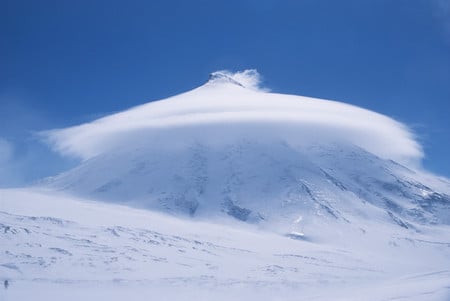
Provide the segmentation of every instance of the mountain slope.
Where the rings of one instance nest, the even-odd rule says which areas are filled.
[[[288,233],[293,226],[300,234],[309,222],[315,227],[319,224],[328,223],[327,219],[350,223],[356,217],[363,218],[368,216],[393,223],[406,229],[416,223],[450,223],[450,186],[448,181],[428,176],[417,168],[421,155],[420,146],[415,142],[407,128],[388,117],[343,103],[267,92],[258,88],[258,75],[254,70],[240,73],[215,72],[204,86],[164,100],[153,102],[82,125],[48,132],[48,137],[60,152],[84,156],[85,160],[79,167],[46,181],[45,185],[81,196],[115,202],[177,214],[214,218],[225,214],[243,221],[274,225]]]
[[[68,293],[75,299],[99,299],[147,298],[223,300],[237,299],[282,300],[372,300],[448,300],[450,267],[450,180],[427,173],[420,166],[423,151],[407,127],[386,116],[339,102],[272,93],[260,88],[258,74],[249,70],[233,74],[228,72],[214,72],[207,83],[197,89],[166,99],[152,102],[81,125],[41,133],[60,154],[80,157],[80,166],[59,175],[43,180],[32,188],[0,190],[0,278],[11,280],[11,288],[3,292],[15,299],[27,299],[37,291],[41,300],[67,298]]]
[[[137,148],[103,155],[90,159],[77,168],[47,181],[48,186],[82,196],[112,202],[124,203],[139,207],[162,211],[168,213],[213,219],[225,215],[241,220],[269,227],[276,227],[287,233],[291,231],[313,235],[319,224],[342,223],[352,224],[358,228],[364,227],[364,219],[368,217],[406,228],[413,227],[417,223],[421,224],[450,223],[450,200],[447,181],[430,178],[418,171],[414,171],[392,161],[382,159],[356,146],[332,144],[324,145],[311,144],[295,148],[282,141],[259,142],[248,138],[228,145],[213,147],[197,142],[182,149],[158,151],[153,148]]]

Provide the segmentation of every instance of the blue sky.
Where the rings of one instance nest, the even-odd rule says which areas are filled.
[[[142,103],[167,97],[193,88],[205,82],[210,72],[223,69],[236,70],[255,68],[263,75],[265,85],[273,91],[344,101],[388,115],[410,126],[426,150],[425,167],[439,174],[450,176],[449,152],[450,148],[450,0],[313,0],[281,1],[270,0],[186,1],[69,1],[65,0],[43,1],[1,0],[0,5],[0,163],[0,186],[25,183],[57,172],[75,164],[51,153],[33,134],[37,131],[77,124]]]

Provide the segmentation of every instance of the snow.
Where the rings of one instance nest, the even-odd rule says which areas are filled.
[[[42,133],[62,155],[75,155],[82,159],[78,167],[41,181],[32,187],[0,190],[0,280],[9,280],[9,289],[0,289],[0,300],[99,300],[146,299],[181,300],[450,300],[450,181],[426,172],[419,167],[423,151],[407,127],[383,115],[339,102],[272,93],[261,87],[259,75],[254,69],[236,73],[221,71],[213,73],[206,84],[196,89],[167,99],[146,104],[81,125]]]
[[[338,144],[332,145],[323,144],[294,147],[282,141],[259,141],[244,139],[219,147],[196,142],[183,148],[167,149],[156,149],[152,146],[136,146],[131,151],[127,148],[93,158],[83,163],[78,167],[56,177],[49,179],[44,183],[47,187],[79,196],[155,210],[178,216],[214,219],[230,216],[238,220],[250,222],[283,234],[290,231],[301,232],[310,237],[318,236],[318,229],[335,223],[346,223],[355,228],[361,228],[359,220],[367,217],[413,229],[417,223],[449,223],[449,189],[418,171],[414,171],[388,160],[384,160],[355,146]],[[333,227],[325,232],[335,236]]]
[[[175,300],[181,298],[240,300],[257,297],[261,300],[321,300],[361,300],[371,296],[373,301],[404,297],[410,300],[446,300],[450,295],[448,284],[450,273],[450,238],[448,226],[424,226],[417,232],[374,221],[362,222],[366,232],[352,231],[343,225],[334,224],[346,233],[339,240],[313,241],[294,239],[261,229],[256,226],[232,221],[211,222],[173,217],[151,211],[75,198],[57,193],[27,189],[1,190],[1,229],[2,235],[0,272],[1,278],[10,280],[10,288],[0,292],[11,300],[27,299],[42,300],[83,298],[91,301],[99,297],[118,300],[126,296],[139,300],[149,296]]]

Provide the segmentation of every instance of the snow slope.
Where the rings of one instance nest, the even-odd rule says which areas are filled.
[[[306,231],[308,235],[314,235],[319,224],[348,223],[360,229],[359,219],[368,217],[407,228],[415,223],[450,223],[450,207],[449,186],[446,180],[436,180],[418,171],[414,171],[389,160],[384,160],[356,146],[344,145],[311,145],[295,148],[282,141],[259,142],[248,138],[219,148],[206,145],[198,142],[181,149],[161,151],[152,147],[120,151],[99,156],[85,162],[77,168],[47,181],[47,186],[79,195],[111,202],[117,202],[174,214],[215,219],[226,214],[237,219],[270,227],[279,226],[281,231],[289,231],[290,227],[302,228],[295,231]]]
[[[346,233],[337,240],[314,242],[295,239],[265,231],[241,222],[222,224],[176,218],[150,211],[72,198],[51,191],[17,190],[0,190],[1,222],[0,277],[9,279],[11,284],[8,290],[0,290],[0,295],[7,300],[59,300],[100,299],[119,300],[127,297],[136,300],[155,298],[166,300],[194,299],[205,300],[241,300],[245,299],[276,300],[390,300],[397,298],[412,300],[447,300],[450,296],[449,278],[450,274],[450,238],[448,226],[421,226],[419,231],[396,227],[374,220],[364,222],[365,231],[352,231],[343,226],[339,229]]]
[[[450,296],[450,181],[428,173],[420,168],[422,150],[407,127],[383,115],[338,102],[272,93],[260,88],[258,74],[251,70],[237,73],[215,72],[204,86],[167,99],[146,104],[81,125],[41,133],[61,155],[73,155],[83,159],[78,167],[42,181],[33,188],[0,190],[0,277],[11,280],[11,289],[1,291],[6,298],[26,299],[38,292],[41,299],[122,299],[126,297],[145,299],[157,297],[164,299],[237,300],[249,299],[270,300],[448,300]]]

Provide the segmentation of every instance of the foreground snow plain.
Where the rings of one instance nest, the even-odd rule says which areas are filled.
[[[100,203],[40,190],[11,189],[0,191],[1,227],[2,236],[0,273],[11,282],[9,290],[1,290],[2,300],[71,300],[124,299],[144,300],[157,297],[164,300],[240,300],[244,299],[277,300],[446,300],[450,297],[450,239],[448,226],[423,227],[420,233],[404,229],[365,222],[366,232],[355,232],[342,226],[342,235],[334,241],[308,241],[280,235],[239,221],[223,220],[218,223],[186,219],[118,205]]]
[[[450,180],[430,174],[420,168],[422,149],[405,126],[385,116],[342,103],[296,96],[269,93],[258,87],[258,74],[252,70],[239,73],[215,72],[204,86],[161,101],[149,103],[78,126],[45,132],[43,136],[62,154],[78,156],[82,161],[78,167],[40,182],[31,188],[0,189],[0,279],[9,281],[9,289],[0,289],[0,300],[121,300],[128,298],[137,300],[450,300]]]

